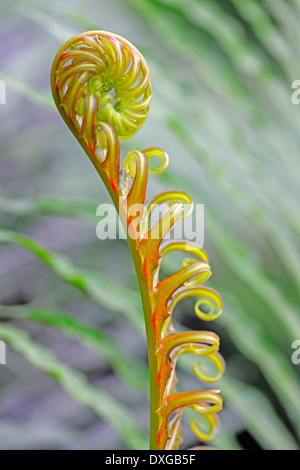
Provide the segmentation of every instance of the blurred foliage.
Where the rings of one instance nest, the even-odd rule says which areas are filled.
[[[150,68],[153,86],[151,113],[143,128],[135,138],[124,144],[123,150],[156,145],[170,154],[170,166],[166,173],[150,180],[151,193],[167,187],[188,191],[195,203],[205,203],[205,247],[209,254],[214,274],[210,284],[224,296],[225,309],[216,326],[228,371],[218,385],[225,399],[221,432],[214,444],[222,448],[298,449],[300,432],[299,368],[291,363],[291,344],[300,335],[299,298],[300,273],[299,264],[299,130],[300,119],[298,109],[291,101],[291,82],[300,78],[299,55],[300,0],[134,0],[49,2],[33,0],[3,1],[0,5],[0,77],[7,84],[7,105],[1,105],[0,208],[1,217],[0,256],[1,337],[9,344],[8,365],[0,369],[0,416],[10,423],[10,440],[3,441],[3,448],[29,447],[42,448],[52,445],[53,424],[45,423],[46,434],[40,439],[33,410],[25,412],[17,419],[7,404],[8,396],[15,408],[22,402],[17,392],[32,398],[52,387],[41,372],[51,375],[74,401],[92,409],[97,419],[75,407],[76,420],[63,420],[63,401],[56,400],[56,422],[70,427],[71,433],[61,427],[61,446],[78,448],[78,430],[83,434],[97,424],[115,429],[106,441],[104,427],[94,445],[98,448],[144,447],[148,420],[146,351],[141,307],[127,245],[122,240],[98,241],[95,232],[97,205],[108,200],[104,188],[52,105],[49,87],[49,73],[53,58],[61,44],[73,35],[87,29],[102,29],[126,36],[144,55]],[[189,303],[177,315],[181,325],[200,327]],[[191,381],[192,360],[185,358],[179,363],[186,382]],[[32,432],[32,442],[26,443],[16,428],[26,419],[27,433]],[[11,361],[14,349],[36,368],[28,368],[21,357]],[[42,416],[52,416],[53,410],[40,404]],[[80,440],[81,447],[91,447],[91,440]],[[164,266],[166,274],[175,267],[170,263]],[[89,347],[89,354],[83,353],[82,344]],[[30,391],[30,381],[35,385],[35,392]],[[36,409],[40,401],[32,399]]]

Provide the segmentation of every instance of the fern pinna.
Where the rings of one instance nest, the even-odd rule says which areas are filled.
[[[59,51],[52,66],[51,81],[53,96],[58,109],[66,123],[85,151],[102,179],[112,199],[126,230],[128,242],[137,274],[144,310],[148,347],[150,378],[150,449],[178,450],[182,444],[181,416],[184,408],[189,407],[199,413],[208,425],[204,427],[195,420],[190,423],[192,429],[202,442],[206,442],[216,434],[219,426],[217,414],[222,409],[222,398],[217,390],[180,392],[176,390],[177,380],[175,370],[177,360],[180,355],[191,353],[212,361],[218,375],[210,377],[201,363],[194,365],[195,374],[203,381],[212,382],[218,380],[224,369],[224,362],[219,352],[219,339],[216,334],[204,331],[176,331],[172,321],[172,315],[177,303],[189,297],[199,298],[194,308],[196,313],[202,320],[213,320],[221,313],[222,303],[218,293],[202,284],[212,275],[206,253],[193,242],[182,240],[163,240],[176,223],[190,214],[192,210],[192,202],[187,194],[177,191],[166,191],[145,202],[148,172],[157,173],[164,171],[168,164],[168,156],[164,151],[154,148],[128,152],[121,170],[119,139],[128,139],[140,129],[148,114],[151,97],[151,85],[148,67],[143,57],[135,47],[126,40],[114,34],[100,31],[90,31],[71,38]],[[175,251],[187,253],[189,257],[185,260],[181,269],[164,279],[160,279],[160,268],[162,259],[166,254]],[[167,208],[156,224],[150,222],[155,206],[165,204]],[[161,165],[156,170],[149,169],[148,162],[152,157],[158,157]],[[132,208],[140,207],[139,217],[135,218]]]

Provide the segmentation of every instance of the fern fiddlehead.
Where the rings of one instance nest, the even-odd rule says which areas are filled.
[[[138,279],[143,303],[147,336],[150,377],[151,420],[150,425],[150,449],[177,450],[182,445],[181,428],[182,409],[189,406],[207,421],[208,430],[204,430],[196,420],[190,423],[192,429],[201,441],[206,442],[216,434],[219,424],[217,413],[222,409],[222,398],[217,390],[207,390],[184,392],[177,392],[176,362],[182,354],[192,354],[210,361],[218,371],[214,377],[208,375],[200,362],[194,366],[194,372],[199,379],[209,383],[218,380],[224,371],[224,362],[219,352],[219,339],[216,334],[204,331],[176,331],[172,319],[174,310],[178,303],[189,297],[197,298],[194,313],[203,320],[214,320],[221,314],[222,302],[218,293],[203,284],[212,275],[207,254],[193,242],[182,240],[164,240],[175,224],[189,215],[194,207],[188,195],[179,191],[166,191],[145,202],[148,172],[157,173],[164,171],[168,164],[168,155],[160,149],[154,148],[128,152],[121,169],[119,139],[128,139],[140,129],[148,114],[151,97],[151,82],[148,68],[144,58],[135,47],[126,40],[114,34],[100,31],[90,31],[70,39],[59,51],[54,61],[51,74],[51,83],[54,100],[64,120],[87,154],[103,181],[127,230],[127,237]],[[165,279],[161,279],[160,273],[162,260],[165,255],[174,251],[186,253],[190,257],[184,260],[182,268]],[[167,208],[156,224],[152,224],[152,216],[156,207],[165,203]],[[150,169],[148,163],[152,157],[158,157],[160,164],[157,169]],[[137,204],[140,209],[138,219],[132,210]]]

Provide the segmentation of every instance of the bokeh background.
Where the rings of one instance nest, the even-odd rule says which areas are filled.
[[[91,28],[114,32],[128,39],[143,53],[149,65],[153,84],[153,97],[149,117],[140,132],[122,147],[122,151],[157,146],[167,151],[170,157],[170,168],[163,175],[150,178],[149,194],[172,187],[187,191],[196,203],[205,204],[205,248],[209,254],[214,274],[208,284],[220,291],[225,303],[223,315],[213,324],[205,325],[195,318],[192,305],[188,303],[176,314],[177,321],[188,326],[213,329],[221,336],[221,351],[227,362],[227,372],[219,384],[225,400],[221,432],[212,444],[222,449],[298,449],[300,432],[300,367],[291,363],[292,341],[300,339],[299,198],[300,107],[292,103],[292,82],[300,78],[300,0],[111,0],[23,1],[2,0],[0,6],[0,78],[6,82],[6,105],[0,105],[0,316],[0,336],[7,344],[7,366],[0,366],[0,449],[120,449],[145,447],[148,430],[147,355],[140,302],[132,264],[126,243],[121,240],[97,240],[95,207],[110,200],[95,171],[54,107],[50,94],[49,75],[54,56],[63,43],[73,35]],[[187,370],[181,372],[181,381],[187,389],[198,385]],[[197,443],[186,425],[186,448]]]

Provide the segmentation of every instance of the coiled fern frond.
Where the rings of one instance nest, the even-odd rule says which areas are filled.
[[[157,173],[164,171],[168,164],[168,155],[160,149],[154,148],[128,152],[122,168],[120,168],[120,152],[119,139],[128,139],[140,129],[148,114],[151,97],[151,82],[148,68],[144,58],[135,47],[126,40],[114,34],[100,31],[90,31],[72,38],[60,49],[53,63],[51,78],[53,97],[63,118],[91,160],[107,188],[126,230],[128,242],[136,269],[144,310],[149,355],[151,412],[150,433],[150,449],[178,449],[182,444],[181,418],[183,409],[189,407],[199,413],[208,423],[208,432],[196,421],[191,421],[191,428],[203,443],[215,436],[219,426],[217,414],[222,408],[222,398],[217,390],[177,392],[176,362],[182,354],[192,354],[208,360],[215,366],[217,373],[214,377],[208,375],[201,363],[194,365],[194,372],[202,381],[213,382],[219,379],[224,369],[224,362],[219,352],[219,339],[216,334],[204,331],[176,331],[172,319],[174,310],[178,303],[189,297],[198,298],[194,311],[201,320],[213,320],[221,314],[222,302],[218,293],[202,284],[212,275],[207,254],[193,242],[182,240],[163,241],[177,222],[182,220],[192,212],[193,205],[189,195],[179,191],[166,191],[145,202],[148,172]],[[161,279],[160,270],[163,257],[173,251],[185,252],[189,257],[184,260],[182,268],[165,279]],[[155,208],[164,204],[167,208],[156,224],[152,221]],[[159,157],[159,168],[149,169],[149,159]],[[139,206],[139,218],[131,208]]]

